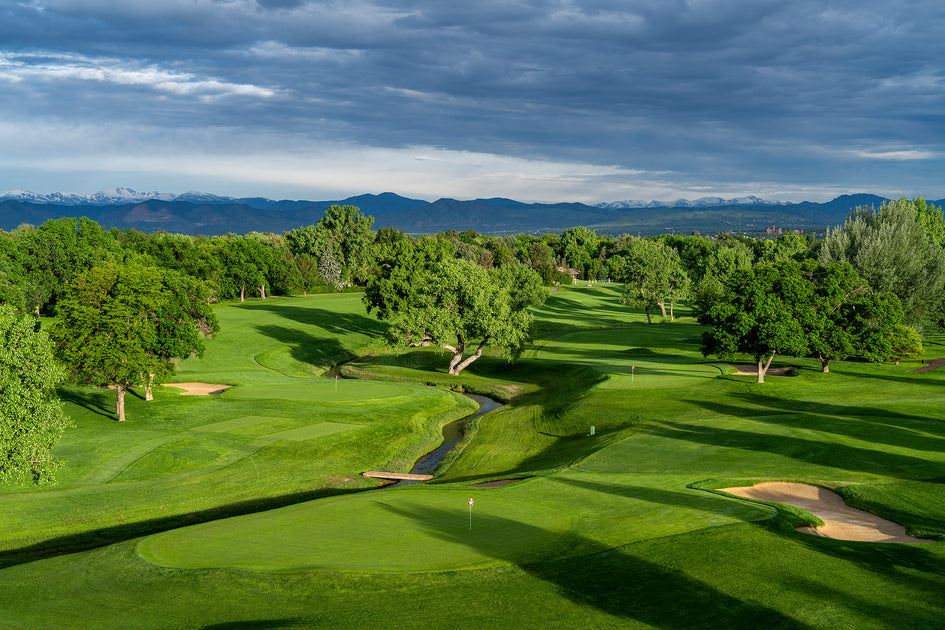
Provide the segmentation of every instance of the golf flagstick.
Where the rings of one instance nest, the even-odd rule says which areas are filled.
[[[472,506],[474,505],[474,501],[472,497],[471,496],[468,500],[469,510],[469,529],[471,532],[472,520]]]

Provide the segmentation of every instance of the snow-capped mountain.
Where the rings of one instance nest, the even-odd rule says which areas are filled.
[[[629,200],[599,203],[597,207],[609,209],[652,208],[676,208],[683,207],[702,208],[706,207],[739,205],[758,206],[784,205],[790,202],[766,200],[753,195],[726,199],[719,197],[704,197],[694,200],[678,199],[670,201],[655,200],[651,201]]]
[[[13,200],[41,204],[68,205],[114,205],[152,200],[165,201],[172,201],[179,200],[194,203],[215,203],[228,202],[230,198],[196,192],[190,192],[179,195],[168,193],[152,192],[142,193],[126,187],[120,187],[110,191],[101,191],[88,195],[56,192],[47,194],[40,194],[22,190],[13,190],[0,193],[0,200]]]

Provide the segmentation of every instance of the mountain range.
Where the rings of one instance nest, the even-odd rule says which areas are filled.
[[[432,202],[408,198],[393,193],[367,194],[332,201],[274,200],[259,197],[235,198],[196,192],[174,194],[153,192],[143,193],[125,187],[84,196],[64,193],[38,194],[27,191],[0,192],[0,229],[11,230],[22,224],[37,225],[52,218],[86,216],[104,227],[210,235],[252,232],[280,232],[317,222],[331,204],[353,205],[375,218],[375,227],[396,227],[408,233],[431,233],[451,229],[462,230],[471,229],[484,234],[560,232],[569,227],[583,225],[607,234],[631,233],[648,234],[697,231],[709,234],[724,231],[757,232],[771,226],[810,231],[841,223],[854,206],[879,206],[886,198],[868,194],[843,195],[825,203],[769,201],[753,196],[735,198],[705,197],[697,200],[651,201],[618,201],[593,205],[578,203],[527,203],[505,198],[462,200],[443,198]]]

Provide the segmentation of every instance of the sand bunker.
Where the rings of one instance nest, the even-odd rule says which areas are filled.
[[[821,527],[797,527],[798,531],[834,539],[873,542],[919,543],[935,542],[931,540],[916,538],[907,534],[903,526],[881,518],[871,513],[853,508],[845,504],[839,495],[823,488],[807,484],[779,482],[766,482],[747,487],[725,488],[720,490],[740,497],[797,506],[817,516],[825,523]]]
[[[731,364],[731,367],[736,369],[735,375],[757,376],[758,370],[756,365],[746,364]],[[785,367],[771,367],[766,371],[765,376],[784,376],[792,370],[796,369],[795,365]]]
[[[221,384],[195,383],[165,383],[166,386],[178,388],[186,390],[180,395],[206,395],[219,394],[232,385]]]

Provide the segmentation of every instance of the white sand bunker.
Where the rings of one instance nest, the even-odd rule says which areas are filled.
[[[851,507],[845,504],[839,495],[823,488],[807,484],[779,482],[766,482],[747,487],[724,488],[720,490],[740,497],[797,506],[817,516],[825,523],[821,527],[797,527],[798,531],[834,539],[871,542],[926,543],[935,541],[916,538],[907,534],[903,526],[881,518],[871,513]]]
[[[748,364],[729,364],[736,369],[735,375],[752,376],[757,376],[758,372],[758,369],[756,365]],[[766,372],[765,376],[785,376],[797,367],[793,366],[787,366],[785,367],[770,367]]]
[[[220,384],[198,383],[188,382],[190,383],[165,383],[166,386],[178,388],[186,390],[180,395],[206,395],[219,394],[232,385]]]

